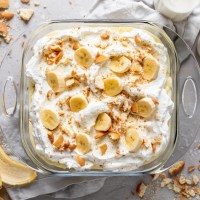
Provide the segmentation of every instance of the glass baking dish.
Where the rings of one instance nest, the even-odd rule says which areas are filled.
[[[65,20],[61,21],[52,21],[42,25],[33,32],[28,39],[23,50],[21,70],[20,91],[20,96],[16,95],[18,102],[20,102],[20,134],[23,147],[28,157],[26,160],[22,159],[25,163],[40,172],[47,173],[52,173],[56,175],[73,176],[130,176],[148,173],[154,173],[162,171],[169,167],[183,155],[195,139],[195,136],[199,127],[196,123],[200,112],[200,108],[197,102],[200,89],[200,76],[197,62],[191,51],[181,38],[177,40],[180,44],[177,46],[185,45],[185,49],[178,49],[178,53],[171,39],[179,37],[177,34],[168,28],[161,25],[150,22],[142,21],[134,21],[96,20]],[[134,27],[148,31],[158,37],[168,50],[170,66],[170,75],[172,80],[171,97],[174,104],[174,108],[170,122],[170,138],[166,149],[154,160],[134,170],[126,172],[109,172],[97,170],[87,171],[82,172],[70,171],[47,163],[38,155],[34,148],[30,134],[29,107],[29,95],[30,89],[29,85],[30,81],[25,74],[25,66],[30,59],[33,53],[32,48],[38,39],[53,31],[74,27],[81,27],[79,26],[92,27]],[[7,83],[10,82],[17,88],[16,82],[12,79],[6,79],[3,91],[3,97],[4,97]],[[3,106],[5,113],[11,117],[15,114],[15,108],[11,114],[8,113],[5,103],[5,99],[3,99]],[[184,65],[192,65],[194,69],[190,72]],[[191,136],[187,135],[187,130],[190,130]],[[192,99],[188,105],[188,100],[189,96]],[[14,107],[17,107],[17,102]],[[188,57],[190,61],[188,62]]]

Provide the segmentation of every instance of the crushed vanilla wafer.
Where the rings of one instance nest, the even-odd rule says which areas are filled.
[[[29,0],[21,0],[22,3],[27,4],[31,1]]]
[[[5,11],[0,12],[0,19],[11,20],[14,16],[14,12],[8,11],[7,10]]]
[[[9,1],[7,0],[0,0],[0,9],[8,9],[9,7]]]
[[[136,194],[140,197],[142,198],[145,194],[147,187],[144,183],[140,183],[137,187],[136,190]]]
[[[22,20],[25,20],[23,21],[28,22],[31,18],[34,13],[34,10],[25,8],[22,8],[17,11]]]

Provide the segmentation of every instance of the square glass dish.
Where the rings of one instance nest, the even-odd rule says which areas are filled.
[[[132,23],[124,22],[126,23],[93,22],[89,22],[85,23],[81,22],[53,22],[43,26],[36,30],[32,35],[29,40],[26,44],[23,57],[22,75],[21,84],[21,131],[22,141],[25,149],[27,153],[33,162],[38,166],[43,169],[54,173],[58,173],[82,175],[89,175],[99,173],[102,175],[113,174],[117,174],[121,172],[108,172],[96,169],[94,170],[89,170],[82,172],[77,172],[73,170],[64,169],[58,166],[54,165],[49,162],[48,163],[43,159],[41,155],[39,156],[35,149],[30,135],[31,131],[30,132],[31,126],[29,116],[29,106],[30,102],[29,95],[31,87],[29,87],[30,81],[25,74],[25,67],[27,63],[30,59],[32,55],[32,48],[37,41],[39,39],[51,32],[75,27],[107,27],[126,28],[128,27],[140,29],[148,31],[160,39],[167,49],[169,57],[170,75],[172,81],[172,85],[170,94],[175,108],[170,119],[169,124],[170,129],[169,134],[169,141],[166,148],[162,151],[158,157],[136,169],[125,173],[137,174],[140,173],[150,172],[161,167],[169,158],[172,153],[175,146],[177,136],[176,119],[176,82],[176,78],[178,63],[176,55],[176,51],[173,44],[167,35],[158,27],[149,23]]]
[[[197,122],[200,114],[200,106],[197,102],[200,89],[200,78],[198,65],[194,56],[189,48],[183,40],[172,30],[164,26],[150,22],[142,21],[128,21],[102,20],[98,21],[94,20],[66,20],[62,21],[52,21],[42,25],[31,34],[23,50],[21,69],[21,78],[18,76],[11,77],[9,66],[5,63],[15,64],[19,61],[14,59],[8,61],[9,57],[5,56],[2,66],[4,77],[2,80],[4,83],[1,93],[3,97],[2,103],[5,114],[10,116],[11,124],[12,122],[12,118],[16,115],[15,111],[19,101],[20,103],[20,136],[16,135],[22,142],[22,146],[28,156],[21,160],[39,172],[46,173],[52,173],[56,175],[71,176],[130,176],[148,173],[154,173],[164,171],[184,155],[194,140],[199,126]],[[153,34],[164,44],[167,49],[169,57],[170,75],[172,82],[170,97],[174,103],[174,109],[169,124],[169,141],[166,148],[160,154],[157,158],[149,162],[134,170],[125,172],[114,172],[98,170],[93,170],[81,172],[73,170],[64,169],[46,162],[36,151],[32,141],[31,132],[31,126],[29,113],[30,111],[30,80],[25,73],[27,64],[33,54],[33,47],[39,39],[53,31],[67,29],[74,27],[120,27],[124,28],[129,27],[145,30]],[[16,100],[11,115],[8,111],[7,106],[11,96],[6,97],[7,86],[11,83],[16,93]],[[0,133],[8,140],[8,145],[12,148],[13,145],[7,136],[6,130]],[[20,96],[17,95],[18,87],[16,82],[20,81]],[[13,45],[15,48],[21,40],[18,39]],[[178,46],[171,41],[177,39]],[[20,152],[15,152],[16,156],[21,157]],[[188,65],[192,66],[189,71]]]

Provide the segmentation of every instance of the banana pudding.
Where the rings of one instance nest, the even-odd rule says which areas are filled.
[[[170,97],[171,87],[171,80],[169,76],[169,67],[167,50],[157,37],[144,30],[132,28],[103,28],[77,27],[53,32],[38,40],[33,49],[34,53],[26,68],[26,73],[33,83],[34,87],[30,103],[30,119],[32,126],[31,134],[36,151],[46,162],[69,169],[78,171],[100,169],[106,171],[126,171],[135,169],[156,159],[165,149],[169,141],[169,122],[174,105]]]

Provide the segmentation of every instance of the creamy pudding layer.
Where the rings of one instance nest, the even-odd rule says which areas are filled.
[[[99,168],[109,171],[126,171],[134,169],[156,158],[166,147],[170,137],[168,124],[173,108],[173,103],[168,95],[171,87],[170,79],[167,74],[169,69],[167,49],[158,39],[147,32],[139,29],[125,28],[93,28],[76,28],[52,32],[38,41],[34,47],[34,54],[26,67],[26,74],[33,81],[35,86],[30,108],[30,117],[33,128],[32,133],[34,140],[36,151],[50,161],[64,165],[68,169],[82,170]]]

